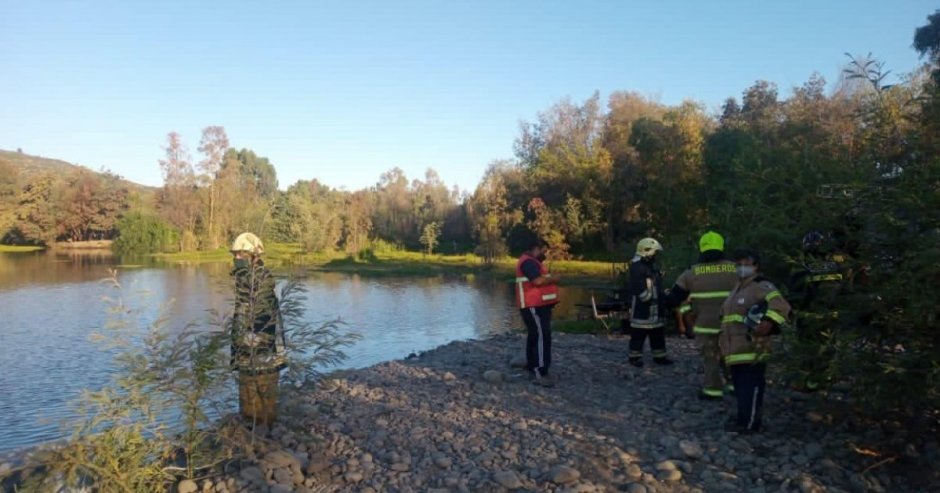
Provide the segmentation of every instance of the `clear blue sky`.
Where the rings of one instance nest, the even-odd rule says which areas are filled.
[[[182,133],[194,155],[203,126],[224,125],[234,146],[252,148],[275,163],[282,187],[300,178],[317,178],[330,185],[357,188],[374,184],[382,171],[398,165],[414,178],[433,166],[447,182],[472,189],[491,159],[511,157],[518,124],[562,98],[584,99],[595,91],[635,90],[672,104],[691,97],[714,109],[728,96],[737,96],[758,78],[776,82],[784,93],[817,71],[833,81],[845,60],[843,53],[872,53],[897,72],[908,72],[920,63],[911,46],[913,33],[939,5],[934,1],[635,1],[585,2],[563,1],[292,2],[128,1],[98,2],[0,0],[0,146],[97,167],[105,166],[132,180],[153,185],[161,183],[157,163],[168,130]]]

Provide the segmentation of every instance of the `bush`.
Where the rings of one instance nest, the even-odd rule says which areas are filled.
[[[135,212],[126,215],[119,220],[116,226],[118,233],[113,245],[115,252],[122,255],[131,254],[164,253],[175,251],[178,247],[179,234],[170,226],[156,217]]]

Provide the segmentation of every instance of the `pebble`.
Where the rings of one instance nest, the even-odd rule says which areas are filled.
[[[572,483],[576,481],[581,477],[581,473],[576,469],[566,466],[558,466],[551,471],[550,476],[550,481],[555,484],[564,485]]]
[[[493,474],[493,480],[505,488],[512,490],[521,488],[523,487],[523,483],[515,472],[511,471],[501,471]]]
[[[492,384],[497,384],[502,382],[502,375],[499,371],[493,370],[489,370],[484,372],[483,376],[484,380]]]
[[[194,480],[186,479],[177,484],[177,489],[178,493],[196,493],[199,489],[197,484]]]
[[[293,493],[294,489],[290,486],[282,484],[277,484],[270,487],[269,493]]]
[[[699,443],[687,440],[683,440],[679,442],[679,446],[682,451],[688,458],[695,459],[700,459],[704,454],[704,450]]]

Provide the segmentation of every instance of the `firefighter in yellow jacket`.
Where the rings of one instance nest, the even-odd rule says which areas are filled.
[[[721,332],[720,313],[722,304],[738,281],[735,263],[725,258],[723,237],[715,231],[708,231],[699,240],[700,260],[680,275],[670,292],[670,297],[681,300],[688,299],[688,303],[683,304],[680,309],[683,313],[683,320],[688,330],[692,330],[699,342],[702,354],[704,370],[703,387],[699,397],[705,400],[721,400],[724,393],[724,386],[719,345],[719,336]]]
[[[761,276],[759,254],[753,251],[742,250],[736,252],[733,256],[739,281],[728,298],[724,302],[721,309],[721,323],[720,346],[726,364],[730,366],[738,406],[736,419],[728,424],[728,430],[743,433],[759,432],[762,426],[761,413],[765,387],[766,362],[770,354],[770,337],[780,332],[781,327],[787,320],[791,309],[789,304],[773,284]]]

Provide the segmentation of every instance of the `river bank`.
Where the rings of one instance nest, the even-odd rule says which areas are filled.
[[[485,264],[481,257],[471,254],[446,255],[442,254],[426,255],[422,253],[400,250],[370,252],[364,255],[354,256],[337,253],[305,253],[298,245],[270,244],[266,252],[265,261],[273,268],[361,274],[372,276],[421,276],[489,274],[511,278],[514,274],[516,260],[507,256],[489,265]],[[566,283],[583,283],[600,279],[613,280],[623,264],[612,262],[568,260],[549,262],[553,273],[566,277]],[[190,264],[230,261],[231,254],[223,248],[218,250],[155,255],[154,258],[164,262]]]
[[[868,426],[854,417],[835,395],[802,395],[770,385],[765,408],[768,430],[761,435],[741,436],[722,431],[733,402],[703,402],[696,399],[699,365],[694,341],[669,339],[676,366],[634,369],[625,365],[626,339],[556,333],[553,372],[558,381],[554,389],[534,386],[508,363],[519,355],[524,343],[521,334],[452,343],[404,361],[393,361],[364,369],[339,373],[284,405],[284,416],[269,434],[271,440],[255,449],[256,459],[222,476],[180,484],[180,491],[231,492],[241,491],[458,492],[468,491],[647,492],[840,492],[937,491],[938,472],[928,465],[940,459],[940,450],[934,438],[910,446],[912,460],[901,475],[873,451],[891,440],[892,430]]]

